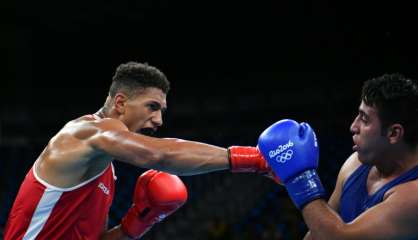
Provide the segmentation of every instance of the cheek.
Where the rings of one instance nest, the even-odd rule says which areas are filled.
[[[358,143],[363,147],[361,148],[367,148],[373,145],[376,140],[376,138],[372,132],[367,129],[362,129],[362,131],[361,131],[358,139]]]
[[[135,122],[139,122],[143,120],[145,114],[144,113],[144,109],[143,111],[142,107],[133,106],[130,112],[130,119]]]
[[[135,123],[137,126],[138,127],[142,127],[142,124],[143,126],[145,120],[144,119],[143,115],[139,114],[138,113],[135,117]]]
[[[367,148],[368,149],[376,153],[376,154],[383,151],[387,147],[386,144],[386,139],[383,137],[379,135],[375,134],[371,135],[368,136],[368,137],[364,139],[364,144]]]
[[[362,127],[360,132],[363,137],[364,138],[369,139],[373,138],[378,135],[377,130],[369,126],[364,126]]]
[[[143,119],[143,115],[140,110],[139,112],[137,109],[130,109],[132,110],[128,112],[130,113],[126,115],[126,119],[130,126],[129,126],[132,130],[136,130],[142,126],[144,121]]]

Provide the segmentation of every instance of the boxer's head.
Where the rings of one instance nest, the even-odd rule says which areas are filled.
[[[358,114],[351,126],[351,130],[354,134],[353,138],[360,160],[367,163],[371,163],[375,160],[388,155],[389,152],[401,146],[405,146],[412,150],[417,146],[418,138],[418,89],[417,82],[406,78],[398,74],[385,74],[383,76],[366,81],[363,86],[361,98],[361,103]]]
[[[129,62],[118,66],[114,75],[112,83],[110,87],[109,94],[103,110],[107,116],[117,118],[123,122],[132,131],[139,132],[145,129],[151,129],[155,131],[163,123],[162,114],[167,107],[166,98],[170,85],[166,77],[161,71],[151,65],[134,62]]]

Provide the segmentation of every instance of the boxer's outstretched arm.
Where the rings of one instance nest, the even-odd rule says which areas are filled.
[[[156,169],[172,173],[178,175],[190,175],[203,173],[213,171],[228,169],[229,165],[227,149],[198,142],[175,139],[166,139],[156,138],[130,132],[120,121],[112,119],[105,119],[96,124],[96,130],[84,140],[92,147],[107,154],[120,161],[126,162],[140,167]]]

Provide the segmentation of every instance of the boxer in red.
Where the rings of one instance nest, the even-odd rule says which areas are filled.
[[[130,62],[118,66],[104,105],[96,114],[83,116],[67,123],[49,142],[29,171],[21,186],[9,215],[5,230],[5,239],[122,239],[139,238],[153,225],[179,208],[187,200],[187,189],[176,175],[192,175],[221,170],[229,169],[233,172],[256,172],[264,175],[272,173],[256,147],[231,147],[227,149],[207,144],[187,140],[155,138],[140,133],[145,130],[156,131],[163,123],[162,114],[167,109],[166,96],[169,90],[169,83],[164,74],[156,68],[145,64]],[[114,172],[112,163],[113,159],[139,167],[153,169],[141,175],[138,179],[133,198],[133,205],[119,225],[108,231],[106,224],[108,212],[114,195]]]

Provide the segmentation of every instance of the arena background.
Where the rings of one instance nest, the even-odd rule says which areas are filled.
[[[2,2],[0,50],[2,58],[0,104],[0,239],[10,209],[23,177],[50,138],[69,120],[88,113],[93,113],[103,105],[114,69],[121,63],[132,60],[149,63],[161,69],[171,81],[172,89],[168,97],[168,111],[165,117],[165,124],[157,136],[184,138],[223,146],[238,145],[255,145],[262,130],[279,119],[288,118],[309,122],[316,130],[321,148],[320,176],[327,189],[332,191],[339,168],[351,151],[350,124],[356,113],[362,81],[385,73],[399,72],[416,79],[418,59],[415,12],[413,7],[392,3],[383,4],[324,1],[179,1],[158,0],[126,1],[47,1]],[[252,174],[234,174],[224,171],[203,175],[182,177],[189,189],[189,201],[178,212],[153,228],[143,239],[197,239],[300,239],[306,231],[301,215],[291,203],[284,189],[268,179]],[[116,162],[117,184],[116,195],[110,214],[110,225],[116,225],[130,205],[130,200],[136,177],[145,170]]]

